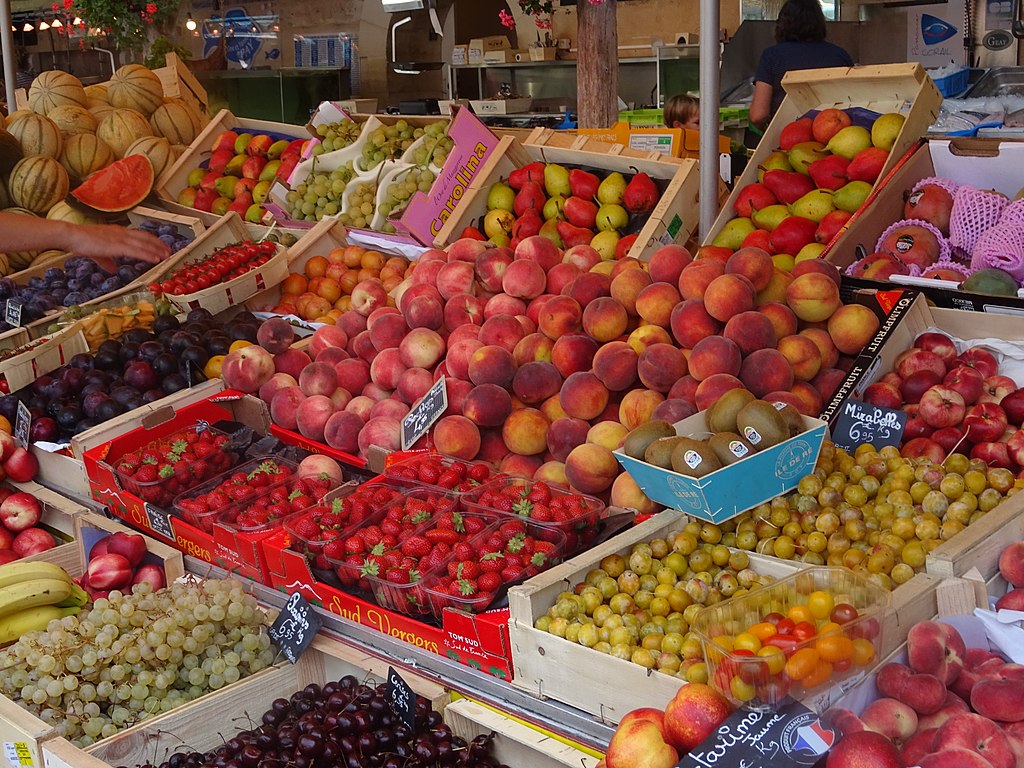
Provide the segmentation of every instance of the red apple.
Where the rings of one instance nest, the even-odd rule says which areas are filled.
[[[925,423],[934,428],[939,428],[957,425],[962,421],[966,411],[964,400],[960,394],[951,388],[941,385],[935,385],[923,394],[920,401],[920,416]]]
[[[13,437],[13,436],[5,432],[0,431],[0,462],[6,461],[18,446]]]
[[[2,526],[0,526],[0,549],[11,549],[14,538],[14,534]]]
[[[87,571],[90,586],[97,589],[105,590],[120,589],[130,586],[133,576],[132,566],[128,559],[119,554],[109,552],[90,561]]]
[[[995,376],[998,372],[998,363],[995,357],[991,351],[982,347],[973,347],[966,350],[957,357],[957,360],[966,365],[977,368],[983,375],[984,379],[990,376]]]
[[[900,377],[905,379],[915,372],[922,370],[930,370],[937,374],[941,379],[947,371],[946,363],[938,354],[925,350],[912,347],[899,354],[896,360],[895,371]]]
[[[924,393],[933,386],[939,384],[942,380],[941,376],[929,369],[915,371],[904,379],[900,385],[899,392],[905,403],[918,403]]]
[[[21,492],[12,494],[5,499],[0,505],[0,521],[10,531],[16,533],[34,526],[39,522],[42,514],[42,508],[39,502],[35,497],[28,493]]]
[[[865,730],[849,734],[838,741],[828,753],[826,768],[902,768],[903,764],[899,751],[886,737],[873,731]]]
[[[153,564],[148,564],[138,567],[131,581],[132,586],[144,582],[149,584],[154,592],[166,586],[166,578],[164,570],[161,566]]]
[[[3,468],[9,479],[15,482],[28,482],[35,477],[39,467],[37,459],[27,449],[17,446],[3,463]]]
[[[905,441],[918,437],[929,437],[934,433],[935,429],[924,421],[921,417],[919,411],[919,403],[905,404],[902,408],[908,415],[902,438]]]
[[[1017,429],[1009,438],[1005,440],[1009,457],[1017,466],[1024,467],[1024,430]]]
[[[978,400],[981,403],[994,403],[999,404],[1004,397],[1017,389],[1017,383],[1012,379],[1003,375],[994,375],[985,377],[983,391]]]
[[[942,447],[939,444],[927,437],[916,437],[906,442],[900,450],[901,456],[908,458],[926,458],[933,463],[940,464],[944,461],[946,454]]]
[[[999,403],[1006,413],[1009,424],[1020,427],[1024,421],[1024,388],[1019,388],[1004,396],[1005,397]]]
[[[946,374],[942,383],[960,393],[967,405],[971,405],[978,401],[982,394],[984,387],[984,378],[979,370],[973,367],[965,365],[957,365]],[[1024,405],[1024,397],[1021,404]]]
[[[933,352],[945,361],[950,368],[958,353],[955,345],[951,338],[944,334],[939,332],[926,332],[919,335],[915,340],[913,346],[922,349]]]
[[[967,408],[963,421],[963,425],[969,440],[976,443],[998,441],[1002,436],[1007,424],[1006,416],[1002,408],[994,402],[982,402]]]
[[[90,561],[95,558],[108,552],[110,537],[106,536],[96,542],[89,551],[88,556],[88,560]]]
[[[950,427],[946,427],[936,430],[930,435],[930,439],[939,444],[947,455],[955,451],[955,452],[967,454],[972,444],[964,440],[964,431],[961,427],[955,426]]]
[[[36,554],[53,548],[56,544],[54,537],[43,528],[33,527],[20,532],[15,538],[12,544],[12,550],[20,557]]]
[[[0,566],[20,559],[16,553],[10,549],[0,549]]]

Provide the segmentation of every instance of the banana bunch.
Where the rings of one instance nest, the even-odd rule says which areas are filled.
[[[45,629],[50,620],[77,613],[89,599],[87,593],[72,580],[69,574],[60,567],[52,563],[15,561],[0,566],[0,645],[13,642],[29,631]]]

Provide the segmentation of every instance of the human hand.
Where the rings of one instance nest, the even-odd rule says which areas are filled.
[[[67,245],[68,249],[77,255],[89,257],[98,260],[109,260],[119,256],[132,258],[154,264],[160,263],[171,255],[170,247],[157,237],[149,233],[114,225],[79,225],[71,233],[71,240]]]

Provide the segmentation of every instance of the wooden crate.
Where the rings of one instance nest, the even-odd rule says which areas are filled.
[[[32,481],[25,483],[9,483],[19,491],[30,493],[40,502],[43,510],[40,523],[59,539],[56,546],[52,549],[22,558],[26,561],[41,561],[53,563],[63,568],[73,576],[77,576],[84,572],[81,549],[77,540],[75,518],[89,513],[88,509],[69,499]]]
[[[88,344],[80,328],[75,324],[53,334],[47,339],[20,354],[3,361],[1,376],[5,376],[10,392],[15,392],[31,384],[40,377],[68,363],[74,355],[88,351]]]
[[[998,560],[1002,551],[1008,543],[1024,538],[1024,494],[1018,493],[1008,497],[978,520],[928,553],[926,561],[926,572],[940,578],[959,577],[975,568],[982,579],[987,580],[998,574]]]
[[[513,136],[504,136],[473,180],[456,208],[450,213],[437,234],[435,245],[443,247],[458,239],[464,229],[479,222],[487,212],[487,195],[492,184],[508,177],[512,171],[537,160],[568,165],[580,165],[629,174],[645,172],[655,179],[669,182],[668,186],[628,254],[632,257],[645,259],[661,245],[674,242],[684,244],[694,235],[699,223],[699,209],[697,203],[699,180],[696,161],[669,157],[653,152],[642,152],[617,144],[608,144],[585,138],[538,127],[524,144]]]
[[[81,560],[78,572],[72,572],[73,577],[85,572],[88,559],[86,548],[89,544],[88,539],[93,538],[95,534],[87,533],[87,529],[94,529],[99,532],[97,538],[105,538],[105,534],[120,533],[139,533],[120,522],[86,510],[74,518],[76,539],[79,544]],[[165,573],[166,583],[170,584],[185,574],[184,562],[181,552],[174,548],[146,536],[147,551],[152,562],[160,561]]]
[[[386,679],[388,663],[341,642],[321,632],[315,637],[311,646],[294,665],[283,662],[172,711],[145,721],[83,750],[60,737],[45,739],[41,745],[45,768],[106,768],[111,765],[158,764],[180,749],[210,750],[222,745],[228,734],[251,727],[276,698],[285,698],[309,684],[337,680],[346,675],[354,675],[361,681],[378,682]],[[431,700],[436,711],[444,711],[449,696],[442,687],[410,672],[401,671],[401,675],[415,692]]]
[[[206,226],[197,216],[178,214],[154,208],[143,206],[137,206],[127,213],[129,221],[134,225],[146,220],[151,220],[173,225],[180,234],[196,238],[206,230]]]
[[[782,82],[786,96],[767,129],[711,229],[705,236],[703,244],[710,244],[722,230],[727,222],[735,217],[734,203],[740,192],[748,185],[757,181],[758,168],[769,154],[777,148],[783,128],[809,111],[836,108],[860,107],[880,113],[900,112],[907,117],[878,179],[882,181],[903,156],[924,134],[937,116],[943,98],[920,63],[899,63],[843,68],[800,70],[787,73]]]
[[[166,54],[164,67],[153,70],[161,81],[165,98],[178,98],[190,104],[199,114],[204,123],[208,122],[210,118],[208,105],[209,101],[207,93],[205,89],[194,76],[185,63],[173,51]]]
[[[451,726],[453,733],[469,741],[481,734],[496,734],[492,743],[494,754],[500,762],[507,765],[534,768],[595,768],[599,758],[591,754],[473,700],[461,698],[448,705],[444,712],[445,721]]]

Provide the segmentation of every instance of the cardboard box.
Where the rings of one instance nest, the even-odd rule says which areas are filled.
[[[657,467],[629,456],[620,448],[614,451],[616,458],[650,499],[671,508],[681,510],[698,518],[715,523],[723,522],[768,500],[792,490],[803,476],[812,472],[826,433],[826,422],[804,416],[805,432],[702,477],[695,478]],[[678,435],[683,436],[708,432],[705,411],[676,423],[674,427]]]
[[[474,111],[478,114],[515,114],[528,112],[532,105],[533,101],[531,98],[512,98],[508,99],[471,100],[471,104]]]
[[[710,244],[734,215],[734,202],[741,191],[748,185],[757,181],[758,168],[769,154],[779,146],[779,138],[786,125],[809,112],[829,108],[859,107],[879,113],[900,112],[907,117],[878,179],[883,179],[911,147],[915,145],[937,116],[943,98],[922,66],[916,62],[855,67],[790,71],[784,77],[782,83],[786,96],[767,129],[711,229],[705,236],[703,244]]]
[[[473,64],[481,64],[484,60],[484,54],[490,51],[507,50],[512,49],[509,40],[506,36],[490,36],[481,38],[472,39],[467,47],[468,63]]]
[[[468,45],[455,45],[452,50],[451,64],[454,66],[463,66],[469,63],[469,49]]]
[[[893,171],[875,191],[868,202],[824,253],[824,257],[844,272],[843,281],[851,286],[881,289],[907,287],[922,291],[939,307],[1011,314],[1024,313],[1024,299],[1019,296],[1000,296],[963,292],[954,282],[896,276],[889,282],[846,276],[846,269],[865,254],[874,252],[877,241],[889,226],[902,219],[905,196],[919,180],[933,176],[944,177],[961,184],[971,184],[981,189],[998,191],[1012,199],[1024,184],[1024,142],[994,139],[948,138],[929,140]]]
[[[498,50],[485,51],[483,55],[482,63],[487,64],[506,64],[525,60],[529,60],[528,52],[521,49],[502,49]]]
[[[529,53],[529,59],[532,61],[554,61],[557,57],[557,50],[555,47],[541,46],[533,46],[528,49]]]

